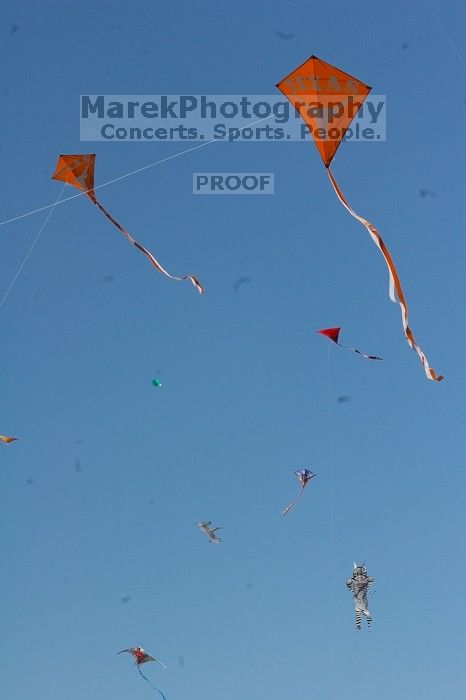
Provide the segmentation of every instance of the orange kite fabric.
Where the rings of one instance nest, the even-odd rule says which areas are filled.
[[[0,441],[4,443],[4,444],[8,444],[12,442],[17,440],[17,438],[10,436],[8,436],[0,435]]]
[[[331,183],[339,200],[349,213],[365,227],[384,257],[389,273],[389,296],[392,301],[400,304],[404,333],[409,345],[418,355],[423,365],[428,379],[438,381],[443,379],[443,375],[437,375],[434,369],[430,367],[427,358],[417,343],[408,324],[408,308],[396,267],[390,254],[377,228],[353,210],[343,194],[330,168],[333,158],[358,110],[371,90],[365,83],[314,56],[312,56],[276,85],[282,93],[289,99],[305,122],[313,138],[327,171]]]
[[[96,198],[94,188],[94,178],[95,154],[76,154],[72,155],[60,155],[52,179],[62,181],[86,193],[89,198],[105,215],[124,235],[128,241],[144,254],[154,268],[171,279],[179,281],[188,280],[194,285],[201,294],[205,292],[204,288],[197,278],[192,275],[188,275],[181,277],[172,275],[166,270],[162,266],[150,252],[135,240],[127,230],[114,219],[111,215]]]

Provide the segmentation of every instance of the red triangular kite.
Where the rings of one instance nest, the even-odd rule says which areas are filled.
[[[341,327],[335,327],[333,328],[323,329],[316,331],[320,334],[324,335],[332,341],[337,345],[344,348],[355,352],[365,358],[371,360],[383,360],[383,358],[377,356],[371,355],[364,353],[357,349],[351,346],[346,346],[342,345],[339,341],[339,336]]]

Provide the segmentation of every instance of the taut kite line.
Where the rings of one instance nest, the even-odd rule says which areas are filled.
[[[149,251],[136,241],[126,229],[116,221],[97,199],[94,190],[94,178],[95,154],[85,154],[63,155],[62,153],[59,157],[52,179],[62,181],[84,192],[89,198],[120,231],[125,236],[128,241],[144,254],[154,268],[171,279],[176,281],[189,280],[197,289],[201,294],[204,293],[204,288],[197,278],[192,275],[187,275],[180,277],[170,274],[156,259]]]
[[[352,76],[314,56],[312,56],[277,84],[278,89],[288,98],[313,134],[315,144],[326,168],[331,183],[340,202],[355,219],[365,226],[372,239],[382,253],[389,271],[389,297],[394,302],[398,302],[401,308],[404,332],[407,342],[419,357],[424,367],[427,378],[431,380],[442,381],[443,375],[437,375],[434,369],[430,367],[427,358],[417,343],[408,322],[408,308],[396,267],[390,254],[377,228],[353,210],[343,194],[330,169],[331,162],[354,117],[372,88]]]

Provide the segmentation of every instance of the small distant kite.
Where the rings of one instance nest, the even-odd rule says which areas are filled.
[[[197,525],[207,536],[209,540],[209,543],[216,543],[216,544],[221,542],[221,538],[216,533],[223,528],[219,527],[212,528],[212,521],[202,521],[197,523]]]
[[[437,374],[430,366],[427,358],[417,343],[408,322],[408,309],[398,272],[390,253],[378,230],[374,225],[354,211],[343,194],[331,170],[331,164],[336,152],[343,140],[350,134],[349,127],[372,88],[356,78],[315,56],[311,56],[277,84],[277,88],[288,98],[304,121],[308,132],[312,134],[333,188],[340,202],[355,219],[364,226],[383,256],[389,272],[389,298],[400,305],[404,332],[408,344],[417,354],[423,365],[427,378],[431,380],[441,381],[444,377]]]
[[[333,328],[323,329],[316,331],[316,332],[325,336],[335,343],[337,345],[341,347],[355,352],[365,358],[369,360],[383,360],[383,358],[377,356],[371,355],[366,354],[355,348],[351,346],[345,346],[339,343],[339,334],[342,327],[337,327]]]
[[[293,501],[282,511],[282,515],[286,516],[290,510],[294,507],[299,499],[302,495],[305,488],[311,479],[315,477],[316,475],[306,468],[293,472],[299,480],[301,486],[301,490],[299,494],[294,501]]]
[[[420,197],[423,198],[429,197],[434,198],[436,197],[436,195],[435,191],[426,189],[420,189],[419,192]]]
[[[161,380],[156,378],[152,380],[152,385],[155,387],[161,387],[162,385],[162,384]]]
[[[130,653],[134,658],[138,671],[141,676],[151,687],[153,689],[160,693],[161,696],[166,700],[165,696],[160,689],[154,686],[151,682],[142,672],[140,668],[141,665],[148,662],[154,661],[159,664],[164,668],[167,668],[165,664],[146,653],[144,649],[139,646],[132,648],[124,649],[116,654],[126,653]]]
[[[97,199],[94,190],[94,176],[95,154],[85,154],[63,155],[62,153],[59,157],[52,179],[62,181],[84,192],[89,198],[120,231],[125,236],[128,241],[144,254],[154,268],[171,279],[178,281],[187,280],[191,281],[200,293],[204,293],[204,288],[194,275],[188,275],[181,277],[172,275],[166,270],[162,266],[149,251],[136,241],[126,229],[116,221]]]
[[[277,37],[283,40],[290,40],[294,38],[295,34],[293,33],[286,33],[279,31],[281,30],[276,30],[275,34],[276,34]]]
[[[352,592],[355,604],[355,624],[357,632],[361,630],[361,623],[363,615],[366,619],[369,630],[372,620],[370,612],[368,608],[367,594],[375,579],[368,576],[365,564],[357,565],[354,561],[353,566],[353,573],[351,578],[346,581],[347,588]]]
[[[235,293],[238,292],[239,289],[241,285],[247,283],[251,282],[251,279],[247,276],[239,276],[233,285],[233,289]]]
[[[4,444],[8,444],[17,440],[18,438],[10,436],[0,435],[0,441],[4,443]]]

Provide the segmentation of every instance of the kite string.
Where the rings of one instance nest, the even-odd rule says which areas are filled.
[[[0,227],[47,209],[53,208],[58,204],[63,204],[73,199],[86,195],[99,189],[110,185],[139,173],[157,166],[186,154],[216,142],[225,142],[218,138],[214,138],[180,152],[171,155],[141,167],[105,182],[88,190],[84,190],[68,197],[60,201],[37,208],[11,218],[6,220],[0,221]],[[248,128],[266,120],[270,119],[272,115],[257,120],[248,124]]]
[[[277,548],[268,573],[266,579],[261,596],[250,626],[249,632],[238,659],[237,665],[229,684],[227,692],[224,700],[229,700],[232,691],[235,684],[246,653],[248,649],[267,594],[269,589],[272,577],[277,565],[281,551],[285,542],[292,519],[294,515],[294,510],[288,520]]]
[[[171,155],[167,157],[146,165],[123,175],[96,186],[89,190],[84,190],[68,197],[60,201],[59,204],[63,204],[74,199],[90,193],[96,190],[109,185],[143,171],[156,166],[202,147],[210,144],[213,141],[207,141],[199,145]],[[0,222],[0,226],[3,226],[7,224],[29,216],[52,207],[56,206],[57,202],[54,204],[48,204],[12,218]]]
[[[459,58],[464,67],[466,66],[466,62],[458,49],[440,22],[438,18],[432,9],[429,3],[425,0],[425,4],[429,10],[436,23],[452,47]]]
[[[330,583],[330,603],[331,611],[330,615],[331,629],[331,665],[332,671],[331,676],[332,698],[335,699],[335,634],[334,595],[335,559],[334,491],[333,437],[334,430],[333,423],[333,388],[331,359],[330,355],[332,348],[329,344],[327,358],[328,380],[328,406],[329,418],[328,441],[328,447],[330,474],[330,556],[331,560]]]
[[[38,242],[40,237],[48,223],[48,222],[52,215],[56,205],[58,204],[63,192],[66,187],[66,183],[65,183],[59,193],[54,203],[51,207],[46,217],[34,239],[29,249],[9,285],[0,302],[0,308],[3,304],[5,302],[16,283],[26,263]]]
[[[157,687],[153,685],[149,679],[142,672],[139,665],[137,666],[138,670],[138,671],[141,676],[149,685],[152,689],[160,693],[160,694],[164,700],[166,700],[166,698],[162,691]]]

